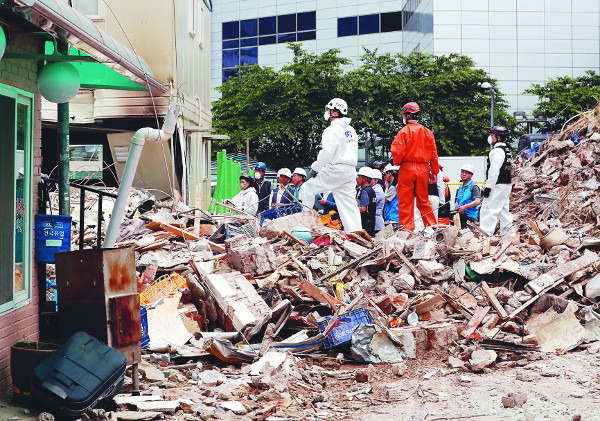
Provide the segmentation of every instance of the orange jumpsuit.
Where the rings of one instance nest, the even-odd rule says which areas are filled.
[[[394,165],[400,165],[397,187],[399,214],[399,224],[406,230],[414,230],[414,202],[416,196],[416,203],[426,227],[437,224],[428,195],[428,185],[430,170],[432,174],[438,174],[439,170],[438,158],[434,135],[431,131],[419,123],[409,121],[398,133],[391,146]]]

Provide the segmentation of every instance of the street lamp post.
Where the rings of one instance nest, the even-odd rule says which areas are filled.
[[[494,125],[494,102],[495,92],[494,87],[491,83],[487,82],[483,82],[481,85],[482,88],[487,89],[491,89],[491,127],[495,126]]]

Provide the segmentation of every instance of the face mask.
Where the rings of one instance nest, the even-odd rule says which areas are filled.
[[[491,146],[493,141],[491,134],[490,136],[488,136],[487,140],[489,145]]]
[[[241,190],[245,190],[247,186],[246,185],[245,183],[240,183]]]
[[[329,121],[330,115],[329,111],[327,110],[326,110],[323,116],[323,117],[325,121]]]
[[[403,117],[403,124],[406,125],[407,124],[406,119],[407,118]]]
[[[257,172],[254,173],[254,178],[258,180],[262,178],[261,174]]]

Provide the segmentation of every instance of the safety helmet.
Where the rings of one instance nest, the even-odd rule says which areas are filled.
[[[415,102],[408,102],[402,107],[401,111],[404,116],[405,116],[406,120],[416,120],[420,117],[421,113],[421,110],[419,105]]]
[[[384,163],[384,162],[377,160],[372,163],[372,168],[377,169],[381,171],[383,170],[385,164]]]
[[[378,169],[372,168],[371,171],[372,175],[371,178],[373,179],[382,180],[382,174],[380,170]]]
[[[472,174],[474,174],[474,168],[472,164],[468,163],[467,163],[462,166],[461,171],[466,171]]]
[[[363,167],[359,169],[358,174],[359,175],[366,177],[370,179],[372,178],[372,173],[371,171],[372,169],[368,167]]]
[[[267,167],[265,163],[263,162],[257,162],[255,166],[255,170],[259,170],[260,171],[266,172]]]
[[[278,177],[282,175],[287,176],[285,177],[291,178],[292,176],[292,175],[291,171],[287,168],[283,168],[279,170],[277,174]]]
[[[298,167],[294,170],[293,174],[297,174],[306,177],[307,175],[306,171],[302,168]]]
[[[347,104],[343,99],[339,98],[334,98],[326,105],[326,109],[337,111],[343,115],[346,115],[348,110],[347,108]],[[337,117],[334,115],[332,115],[332,117]],[[341,116],[336,116],[339,117]]]
[[[497,125],[496,125],[489,128],[490,133],[494,134],[501,139],[505,139],[509,135],[509,131],[505,126]]]
[[[395,172],[399,170],[399,166],[395,166],[391,164],[387,164],[385,167],[383,172],[385,173],[390,172]]]

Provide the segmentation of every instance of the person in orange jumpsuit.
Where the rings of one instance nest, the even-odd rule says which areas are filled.
[[[437,224],[428,195],[428,182],[436,183],[436,176],[439,171],[438,157],[434,135],[430,130],[417,122],[422,111],[416,102],[409,102],[402,107],[403,118],[405,125],[397,134],[391,146],[391,151],[394,165],[400,166],[398,174],[397,191],[399,214],[399,225],[405,230],[415,230],[414,211],[415,196],[417,206],[422,216],[423,222],[425,227]]]

